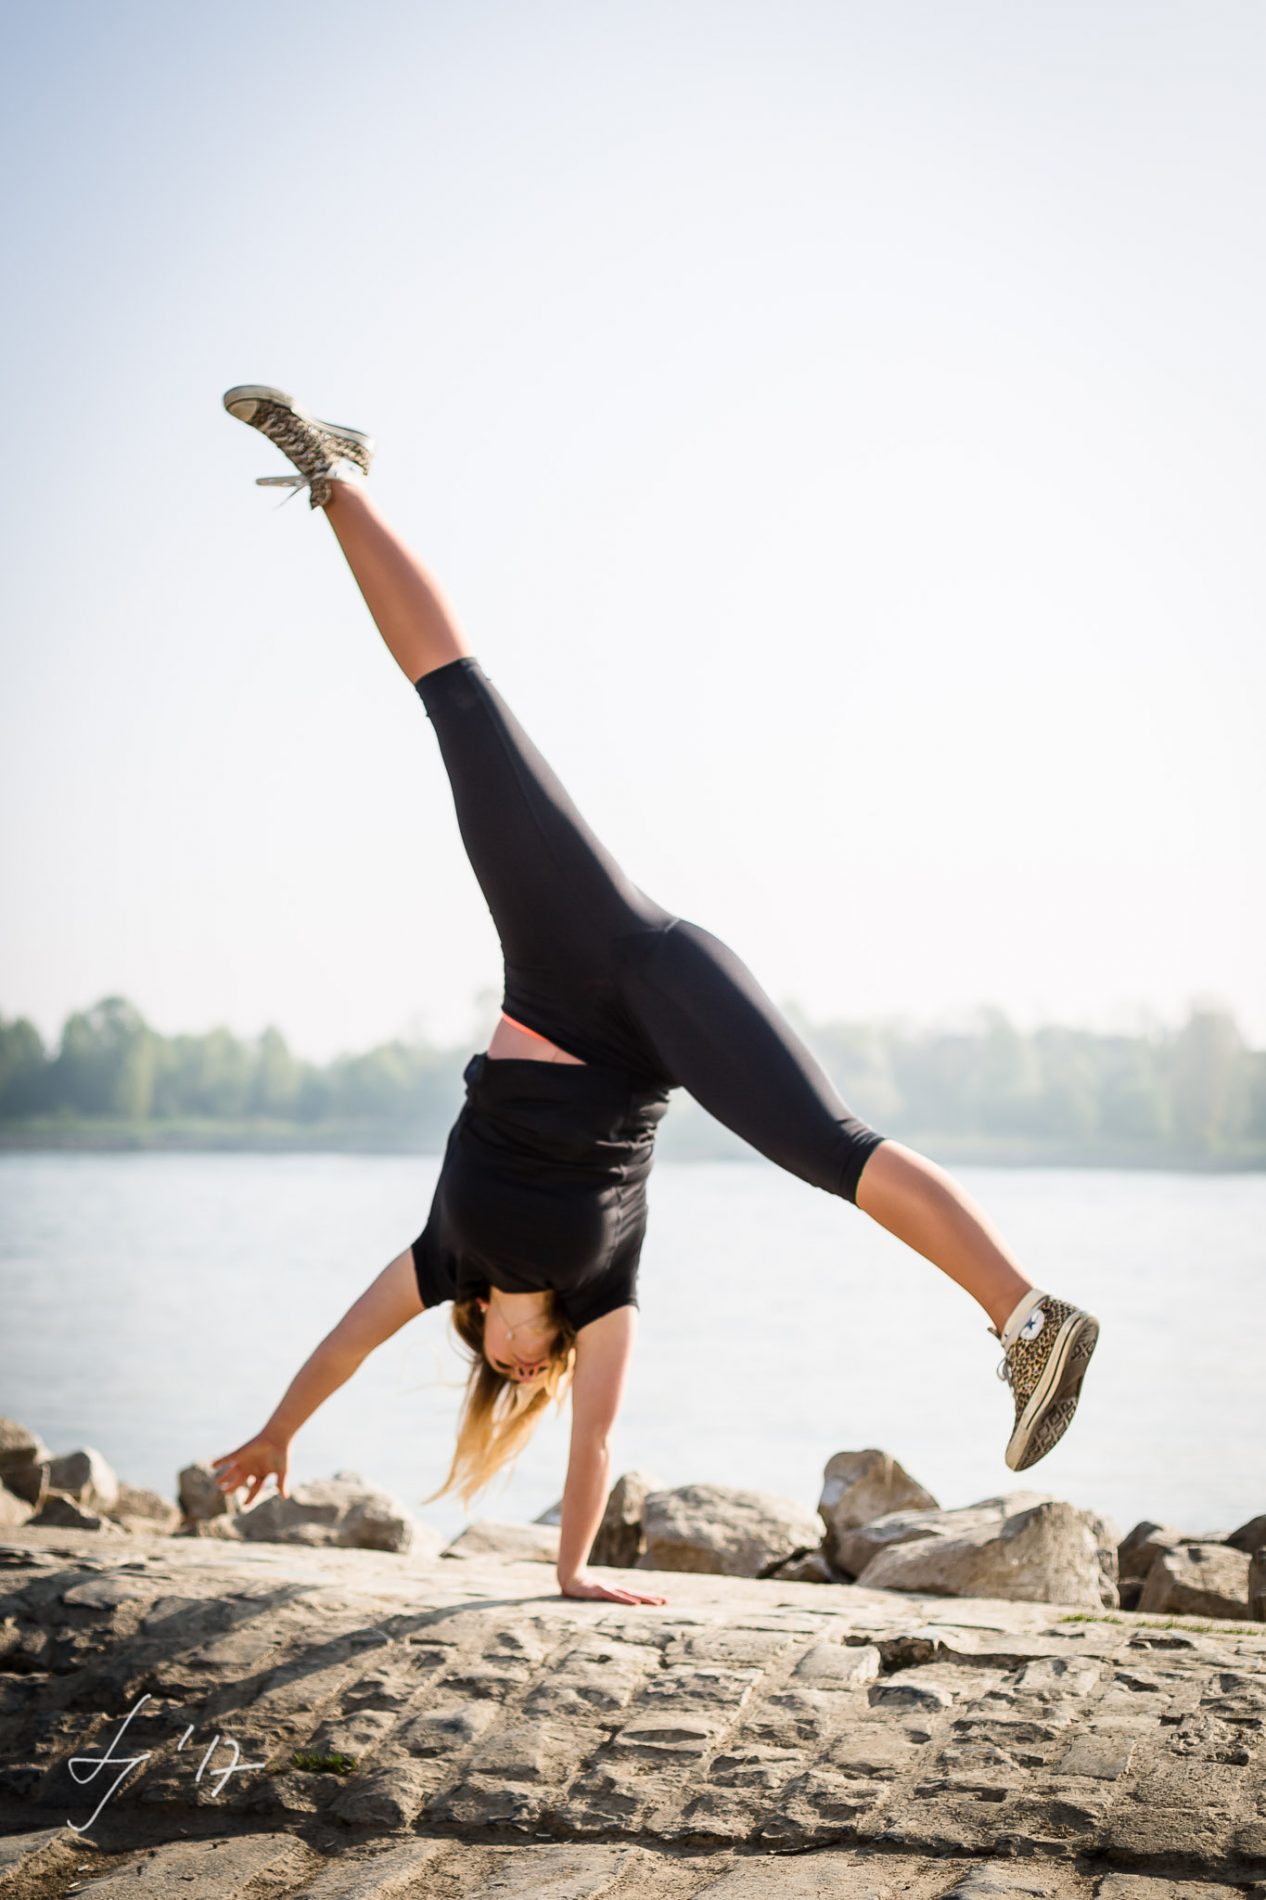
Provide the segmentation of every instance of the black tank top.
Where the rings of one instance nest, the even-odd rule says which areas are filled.
[[[646,1189],[657,1127],[669,1105],[668,1089],[600,1064],[568,1065],[528,1059],[490,1059],[478,1052],[465,1067],[466,1101],[450,1132],[426,1225],[411,1247],[423,1306],[488,1293],[490,1285],[511,1293],[554,1288],[562,1311],[577,1329],[621,1305],[637,1303],[637,1271],[646,1224]]]

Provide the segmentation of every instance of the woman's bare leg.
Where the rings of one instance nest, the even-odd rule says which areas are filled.
[[[998,1334],[1032,1285],[984,1214],[961,1187],[940,1167],[895,1141],[884,1140],[867,1158],[858,1183],[856,1204],[874,1220],[934,1264],[966,1290],[988,1314]]]
[[[360,483],[335,480],[325,512],[385,644],[411,683],[442,665],[472,652],[449,606],[428,570],[389,526]]]

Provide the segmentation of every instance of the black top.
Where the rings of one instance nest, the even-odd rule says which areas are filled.
[[[624,1304],[637,1304],[637,1270],[646,1224],[646,1187],[657,1125],[667,1111],[669,1092],[621,1070],[596,1064],[570,1065],[527,1059],[490,1059],[478,1052],[464,1068],[467,1099],[450,1133],[426,1226],[411,1247],[423,1307],[489,1292],[490,1285],[511,1293],[553,1288],[569,1321],[577,1329]]]

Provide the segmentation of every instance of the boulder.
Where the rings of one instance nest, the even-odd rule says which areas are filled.
[[[28,1522],[32,1516],[34,1507],[0,1484],[0,1530],[4,1530],[18,1528]]]
[[[117,1501],[119,1490],[118,1478],[102,1454],[93,1448],[87,1447],[52,1458],[49,1476],[49,1490],[74,1498],[81,1505],[98,1512],[108,1511]]]
[[[1145,1520],[1135,1525],[1118,1547],[1118,1569],[1121,1583],[1136,1580],[1141,1584],[1146,1578],[1156,1557],[1161,1551],[1173,1549],[1185,1541],[1182,1532]]]
[[[538,1524],[524,1525],[476,1519],[439,1552],[443,1558],[470,1559],[492,1559],[502,1561],[531,1561],[556,1564],[559,1546],[558,1528]]]
[[[172,1535],[181,1525],[181,1513],[177,1506],[157,1492],[120,1481],[117,1500],[106,1514],[126,1530]]]
[[[114,1535],[123,1535],[121,1527],[69,1494],[51,1490],[46,1495],[38,1511],[29,1521],[33,1528],[58,1528],[96,1531]]]
[[[1138,1607],[1144,1613],[1212,1618],[1249,1619],[1249,1556],[1222,1543],[1190,1542],[1158,1554],[1149,1571]]]
[[[51,1454],[40,1438],[16,1420],[0,1417],[0,1483],[16,1496],[37,1507],[48,1488],[48,1466],[51,1460]]]
[[[532,1520],[536,1525],[555,1526],[561,1524],[562,1506],[562,1500],[560,1499]]]
[[[222,1516],[232,1515],[241,1510],[245,1487],[226,1493],[218,1487],[213,1467],[209,1464],[200,1462],[188,1465],[179,1472],[177,1486],[180,1509],[187,1524],[192,1525]]]
[[[857,1576],[859,1586],[954,1596],[989,1597],[1099,1608],[1117,1606],[1115,1533],[1100,1517],[1061,1501],[1019,1492],[954,1511],[922,1514],[924,1521],[903,1538],[890,1538]]]
[[[624,1568],[635,1567],[643,1546],[643,1523],[647,1496],[660,1488],[652,1477],[636,1470],[621,1475],[611,1490],[589,1559],[594,1565]]]
[[[950,1511],[906,1510],[890,1513],[852,1531],[841,1533],[836,1540],[838,1566],[858,1578],[878,1554],[891,1546],[937,1536],[973,1534],[978,1526],[982,1533],[991,1534],[999,1525],[1002,1500],[992,1499],[979,1504]],[[1048,1494],[1025,1491],[1009,1493],[1005,1502],[1010,1510],[1017,1511],[1049,1500]]]
[[[1261,1514],[1249,1520],[1227,1536],[1225,1542],[1231,1547],[1250,1555],[1261,1549],[1266,1548],[1266,1514]]]
[[[901,1510],[936,1511],[939,1507],[937,1499],[908,1474],[898,1460],[878,1449],[837,1452],[826,1464],[818,1510],[826,1528],[822,1546],[830,1562],[840,1564],[839,1541],[844,1535],[879,1518]]]
[[[649,1492],[644,1508],[645,1548],[635,1567],[752,1577],[765,1576],[783,1561],[820,1546],[821,1528],[817,1518],[795,1503],[773,1495],[723,1485],[696,1484]]]
[[[1251,1620],[1266,1622],[1266,1550],[1257,1550],[1250,1559],[1249,1582],[1248,1590],[1249,1600],[1249,1615]]]
[[[302,1544],[315,1547],[363,1548],[404,1553],[413,1545],[416,1525],[401,1503],[351,1473],[343,1472],[294,1486],[287,1498],[276,1492],[233,1516],[231,1523],[244,1540]]]

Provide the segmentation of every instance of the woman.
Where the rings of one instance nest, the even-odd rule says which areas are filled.
[[[446,1484],[467,1499],[520,1448],[546,1404],[570,1391],[573,1417],[556,1574],[563,1595],[656,1604],[664,1598],[605,1585],[584,1568],[610,1489],[608,1445],[635,1336],[638,1268],[655,1131],[678,1085],[760,1152],[809,1183],[853,1203],[963,1286],[987,1313],[1016,1404],[1006,1463],[1023,1470],[1050,1451],[1070,1422],[1099,1327],[1093,1316],[1034,1287],[966,1193],[936,1165],[871,1128],[848,1110],[808,1050],[735,954],[706,930],[665,910],[631,882],[592,833],[479,664],[431,576],[382,519],[364,489],[374,447],[366,435],[309,417],[284,391],[249,384],[226,392],[225,408],[275,442],[298,472],[259,480],[309,490],[310,506],[323,508],[389,651],[423,701],[453,787],[460,832],[500,937],[506,971],[503,1012],[488,1046],[465,1067],[466,1101],[450,1134],[426,1226],[414,1242],[384,1269],[306,1362],[261,1433],[215,1463],[222,1490],[245,1486],[248,1506],[271,1475],[284,1493],[291,1436],[381,1341],[428,1308],[452,1301],[454,1327],[471,1351],[471,1373]]]

